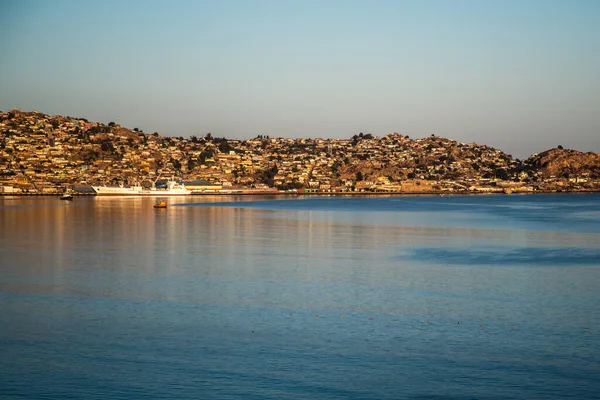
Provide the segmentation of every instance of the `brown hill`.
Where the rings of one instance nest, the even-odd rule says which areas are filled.
[[[530,157],[525,163],[531,165],[542,177],[564,177],[566,178],[580,176],[588,176],[591,178],[600,178],[600,154],[591,152],[584,153],[576,150],[572,150],[557,148],[551,149]]]
[[[13,111],[0,113],[0,186],[17,186],[34,182],[39,187],[46,185],[58,187],[84,183],[138,183],[164,176],[174,176],[186,180],[202,179],[234,187],[262,187],[323,189],[396,190],[400,185],[404,191],[413,183],[421,189],[428,187],[454,191],[480,187],[497,188],[500,181],[511,181],[516,185],[527,185],[532,190],[600,190],[600,154],[560,149],[547,150],[522,162],[495,148],[474,143],[463,143],[432,135],[425,138],[413,139],[398,133],[392,133],[381,138],[368,134],[355,135],[349,139],[272,138],[260,136],[246,140],[231,140],[213,137],[210,133],[203,137],[171,137],[145,133],[136,128],[128,129],[112,122],[105,124],[74,117],[51,116],[38,112]]]

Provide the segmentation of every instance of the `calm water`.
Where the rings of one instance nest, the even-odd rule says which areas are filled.
[[[52,198],[0,198],[0,398],[5,399],[404,399],[600,399],[600,195],[534,195],[530,196],[338,198],[170,197],[168,209],[154,209],[151,198],[77,198],[71,203]]]

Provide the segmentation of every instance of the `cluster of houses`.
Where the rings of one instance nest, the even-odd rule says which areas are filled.
[[[194,181],[205,190],[229,191],[249,188],[261,190],[274,189],[285,191],[324,192],[453,192],[476,191],[531,191],[543,188],[543,184],[564,184],[562,177],[546,177],[529,163],[516,160],[501,151],[484,145],[460,143],[452,140],[434,136],[418,139],[395,133],[381,137],[361,133],[347,139],[274,138],[260,135],[250,140],[234,140],[214,137],[210,134],[189,138],[164,136],[124,128],[112,122],[105,124],[74,118],[15,110],[0,113],[0,191],[7,193],[56,193],[68,188],[84,188],[98,184],[148,184],[163,178],[175,177],[185,181]],[[589,175],[577,177],[576,185],[593,184]]]

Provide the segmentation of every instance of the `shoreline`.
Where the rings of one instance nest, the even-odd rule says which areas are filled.
[[[325,196],[348,197],[392,196],[438,196],[443,197],[448,196],[478,196],[501,195],[506,196],[515,195],[556,194],[589,194],[600,193],[600,190],[538,190],[534,191],[515,191],[508,193],[502,191],[486,192],[481,191],[479,192],[470,191],[458,192],[427,191],[419,192],[410,192],[406,191],[398,192],[305,192],[292,193],[286,192],[256,192],[216,193],[192,193],[185,195],[163,195],[159,194],[141,195],[122,195],[118,194],[112,195],[99,195],[95,193],[71,193],[75,197],[99,197],[103,198],[110,197],[183,197],[196,196],[200,197],[211,196],[276,196],[289,197],[310,196],[314,197]],[[0,193],[0,197],[60,197],[62,193]]]

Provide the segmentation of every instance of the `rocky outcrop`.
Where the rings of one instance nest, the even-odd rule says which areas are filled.
[[[600,178],[600,154],[591,152],[584,153],[576,150],[554,148],[532,156],[526,160],[526,164],[529,164],[541,176],[545,178],[552,177],[562,177],[566,178],[583,177],[588,177],[592,179]]]

